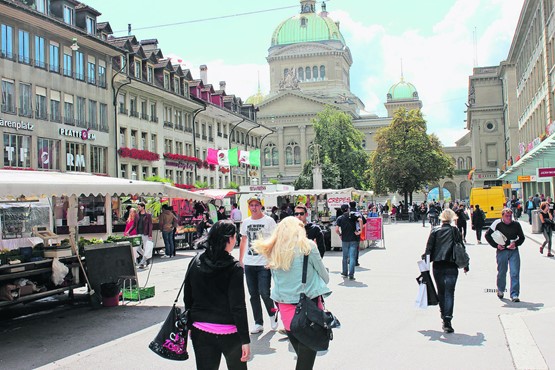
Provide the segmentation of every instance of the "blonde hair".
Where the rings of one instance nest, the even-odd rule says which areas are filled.
[[[454,211],[452,209],[448,208],[447,208],[440,214],[439,219],[444,223],[450,223],[453,221],[458,219],[458,217]]]
[[[268,261],[267,267],[271,269],[276,269],[289,270],[296,252],[296,247],[304,255],[308,255],[315,243],[310,241],[307,237],[303,222],[297,218],[292,216],[288,216],[280,221],[269,238],[265,239],[261,239],[254,241],[254,250],[264,256]]]
[[[541,210],[544,210],[546,207],[549,208],[549,206],[547,202],[545,201],[543,202],[541,202],[540,207]]]
[[[129,213],[128,220],[134,220],[136,216],[137,212],[138,211],[134,208],[131,208]]]

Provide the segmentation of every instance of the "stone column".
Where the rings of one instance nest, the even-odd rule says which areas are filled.
[[[279,172],[283,175],[285,175],[285,155],[284,134],[284,128],[282,127],[278,127],[277,129],[278,139],[277,148],[279,152]]]
[[[301,125],[299,126],[300,134],[300,143],[299,143],[301,150],[301,166],[302,164],[303,166],[307,159],[307,153],[306,132],[306,125]]]

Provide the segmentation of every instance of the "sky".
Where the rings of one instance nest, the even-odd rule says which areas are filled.
[[[415,85],[423,105],[422,111],[428,124],[428,132],[437,134],[444,145],[451,146],[466,133],[465,113],[468,89],[468,79],[474,67],[496,66],[507,57],[524,0],[406,0],[384,1],[352,0],[327,0],[326,4],[329,17],[340,23],[340,29],[354,58],[350,73],[351,90],[366,105],[363,114],[376,114],[381,117],[386,116],[384,104],[389,88],[400,80],[402,72],[405,80]],[[190,70],[194,78],[200,78],[199,66],[205,64],[208,68],[208,82],[219,88],[219,81],[226,81],[226,92],[246,99],[257,92],[259,83],[262,94],[269,93],[269,69],[266,59],[274,30],[283,21],[299,13],[300,9],[299,0],[259,1],[248,0],[158,1],[117,0],[83,0],[102,14],[98,22],[109,21],[115,36],[126,36],[129,23],[138,40],[157,38],[164,56],[179,60]],[[319,0],[316,5],[319,12],[322,4]]]

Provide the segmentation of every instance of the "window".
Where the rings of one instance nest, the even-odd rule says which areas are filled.
[[[299,76],[297,76],[299,81],[303,81],[304,79],[304,69],[303,67],[299,67],[298,70],[297,75]]]
[[[31,85],[29,84],[20,83],[19,88],[19,115],[27,117],[32,117],[32,109],[31,102],[32,96],[31,89]]]
[[[169,84],[170,86],[170,77],[168,73],[164,73],[164,77],[163,81],[164,85],[164,89],[168,89],[170,88]]]
[[[137,96],[130,96],[130,116],[137,117],[138,117]]]
[[[166,172],[165,178],[169,179],[173,182],[174,178],[173,180],[173,170],[166,169],[165,174]]]
[[[71,142],[66,142],[66,170],[68,171],[85,172],[86,168],[86,144],[75,143]]]
[[[92,84],[96,84],[96,66],[94,62],[90,62],[89,60],[88,65],[87,75],[88,77],[88,83]]]
[[[148,67],[147,65],[147,81],[150,83],[154,82],[153,81],[154,71],[153,67],[149,65]]]
[[[138,79],[141,79],[141,63],[139,60],[135,60],[134,63],[134,77]]]
[[[87,33],[91,35],[95,35],[96,33],[96,21],[95,19],[90,17],[86,17],[86,29]]]
[[[180,84],[179,77],[175,77],[174,80],[174,92],[177,94],[181,93],[180,92]]]
[[[150,147],[150,151],[155,152],[157,152],[157,135],[155,134],[151,134]]]
[[[76,126],[86,128],[85,109],[86,99],[81,97],[77,97],[76,112]]]
[[[53,72],[59,73],[60,66],[59,55],[59,45],[55,43],[50,43],[49,50],[49,70]]]
[[[97,111],[97,102],[89,99],[88,116],[88,128],[92,129],[93,130],[98,130]]]
[[[172,151],[173,143],[171,139],[164,139],[164,152],[167,153],[172,153]]]
[[[152,170],[152,176],[154,177],[158,176],[158,169],[157,167],[153,167]]]
[[[320,68],[320,79],[323,80],[325,79],[326,74],[325,70],[325,66],[323,65],[321,65]]]
[[[66,95],[68,94],[64,95],[64,123],[69,125],[73,125],[75,124],[74,115],[74,111],[73,96],[71,95]]]
[[[4,133],[3,137],[4,139],[4,167],[31,168],[31,162],[30,164],[31,157],[30,153],[31,147],[31,137],[22,135]]]
[[[99,130],[105,132],[109,132],[108,123],[108,111],[107,104],[100,103],[99,106]]]
[[[286,157],[285,162],[286,160],[286,165],[296,165],[300,164],[301,161],[300,156],[300,147],[296,142],[292,141],[287,144],[285,155]]]
[[[66,24],[73,25],[74,13],[74,9],[66,5],[64,5],[63,8],[63,19]]]
[[[318,78],[318,68],[317,66],[313,66],[313,72],[312,70],[313,78],[316,81]]]
[[[29,33],[25,31],[21,30],[19,30],[18,59],[18,61],[22,63],[29,64],[30,62],[30,56]]]
[[[147,142],[147,138],[148,134],[144,132],[142,132],[141,135],[141,145],[140,149],[144,150],[148,150]]]
[[[136,165],[132,165],[131,168],[131,179],[136,180],[137,178],[138,166]]]
[[[84,54],[80,52],[76,51],[75,54],[75,78],[79,80],[84,80],[85,78],[84,63]]]
[[[46,92],[46,88],[40,87],[36,87],[36,99],[35,118],[40,119],[47,119],[47,107]]]
[[[176,170],[176,179],[175,183],[182,184],[183,182],[183,171]]]
[[[13,59],[13,28],[9,26],[2,24],[1,27],[1,54],[2,58]]]
[[[60,122],[61,124],[61,115],[60,96],[60,92],[58,91],[50,90],[50,120],[54,122]]]
[[[268,143],[264,149],[264,165],[267,166],[275,166],[279,165],[279,154],[275,144],[271,143]]]
[[[35,66],[39,67],[40,68],[46,68],[46,60],[45,55],[46,51],[45,46],[45,39],[41,37],[37,36],[35,36]]]
[[[146,179],[148,176],[148,169],[150,169],[146,166],[143,166],[142,169],[142,179]]]
[[[127,178],[127,177],[128,169],[127,171],[128,165],[126,164],[122,164],[120,167],[120,173],[121,178]]]
[[[38,156],[38,169],[51,170],[60,170],[61,143],[59,140],[48,139],[39,137],[37,142]]]
[[[98,86],[101,87],[106,87],[106,67],[102,65],[99,65],[98,68]]]
[[[91,173],[107,174],[107,148],[95,146],[91,146],[91,156],[90,160],[91,166]]]
[[[48,0],[35,0],[36,10],[41,13],[46,14],[47,14],[48,7],[46,1]]]
[[[287,69],[286,67],[284,70],[284,77],[286,77],[288,75],[289,71],[288,67]]]
[[[2,112],[15,114],[15,89],[13,80],[8,80],[2,79]]]
[[[120,93],[118,96],[118,104],[119,110],[118,108],[119,113],[123,114],[127,114],[126,103],[126,96],[124,93]]]
[[[119,143],[121,147],[127,147],[127,142],[126,138],[127,130],[126,128],[120,128],[119,133]]]
[[[157,107],[156,102],[151,102],[150,105],[150,113],[151,121],[154,122],[158,122],[157,113]]]
[[[71,53],[68,53],[64,51],[63,60],[64,64],[64,68],[63,72],[64,76],[72,77],[73,76],[72,72],[73,68],[73,62],[72,60],[73,58]]]
[[[305,76],[306,80],[310,80],[311,78],[311,69],[310,67],[306,67],[305,70]]]
[[[147,105],[147,101],[145,100],[141,100],[141,119],[143,119],[148,120]]]
[[[138,145],[137,144],[137,130],[131,130],[131,148],[137,149]]]

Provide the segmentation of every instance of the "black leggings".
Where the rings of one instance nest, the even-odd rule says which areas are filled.
[[[463,224],[457,225],[457,227],[463,238],[464,241],[466,238],[467,228],[467,224],[466,222]]]
[[[293,347],[297,356],[297,361],[296,365],[295,370],[312,370],[314,365],[316,354],[317,352],[309,348],[297,340],[295,336],[289,331],[287,331],[287,335],[291,344]]]
[[[219,370],[222,353],[225,358],[229,370],[243,370],[247,369],[247,363],[241,361],[242,353],[242,346],[241,341],[237,333],[225,335],[219,335],[208,333],[198,329],[193,326],[191,330],[191,335],[196,361],[197,370]]]

